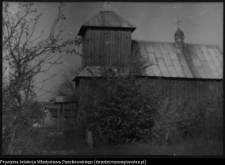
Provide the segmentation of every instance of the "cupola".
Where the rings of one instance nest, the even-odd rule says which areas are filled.
[[[182,30],[181,31],[179,27],[178,29],[175,33],[175,42],[183,42],[184,40],[184,32]]]
[[[178,51],[179,52],[183,50],[181,49],[183,49],[185,45],[184,42],[184,37],[185,39],[184,33],[180,28],[180,21],[181,23],[179,16],[178,18],[178,22],[177,20],[178,28],[178,29],[175,33],[174,40],[175,38],[175,44],[174,45],[176,49],[177,47]]]

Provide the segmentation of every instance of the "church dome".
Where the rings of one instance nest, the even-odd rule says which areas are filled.
[[[179,40],[183,41],[184,39],[184,32],[182,30],[181,31],[179,27],[178,29],[175,33],[175,41]]]
[[[182,30],[178,29],[175,34],[176,35],[184,35],[184,32]]]

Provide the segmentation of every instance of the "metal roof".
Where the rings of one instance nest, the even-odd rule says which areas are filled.
[[[223,79],[223,57],[222,53],[218,47],[213,45],[185,44],[183,51],[179,50],[174,47],[174,43],[158,42],[137,41],[133,40],[132,42],[133,46],[132,45],[133,53],[139,46],[139,52],[144,60],[149,65],[146,69],[146,76],[174,77],[187,78],[213,79]]]
[[[84,30],[89,27],[105,27],[124,28],[128,28],[132,30],[133,32],[136,28],[136,27],[128,22],[124,19],[117,15],[115,12],[111,11],[100,11],[98,14],[93,17],[87,22],[83,25],[82,26],[78,33],[79,36],[82,36],[84,34]]]
[[[101,68],[103,67],[99,66],[87,66],[74,78],[79,77],[100,77],[101,75]]]
[[[87,66],[72,80],[74,81],[76,77],[101,77],[102,71],[106,69],[110,69],[109,68],[113,70],[115,74],[116,73],[118,72],[118,71],[116,67],[100,66]]]
[[[222,53],[218,47],[218,46],[209,45],[189,44],[186,43],[182,52],[174,47],[174,43],[158,42],[139,41],[133,40],[132,43],[132,51],[140,55],[145,62],[148,67],[147,67],[145,72],[142,76],[162,77],[181,78],[211,79],[223,79],[223,57]],[[101,77],[101,66],[88,66],[82,70],[74,79],[74,81],[76,77]]]

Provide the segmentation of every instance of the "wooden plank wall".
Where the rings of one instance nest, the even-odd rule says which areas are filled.
[[[180,103],[185,100],[194,100],[199,101],[203,99],[204,100],[206,96],[205,97],[206,92],[208,92],[214,95],[216,97],[211,97],[216,101],[222,97],[220,92],[223,90],[222,85],[222,81],[215,81],[195,80],[191,79],[187,80],[183,79],[148,79],[148,81],[154,82],[159,93],[164,97],[171,97],[178,98],[178,102]],[[145,85],[147,85],[146,81],[145,80]]]
[[[122,61],[120,62],[124,63],[128,60],[127,59],[131,52],[131,32],[130,30],[120,29],[103,29],[89,28],[91,29],[87,29],[83,39],[82,58],[82,68],[86,67],[87,66],[107,66],[115,64],[118,61]]]
[[[183,99],[188,100],[186,99],[191,99],[199,101],[205,98],[205,96],[206,92],[210,92],[209,93],[214,95],[216,97],[211,97],[218,100],[220,96],[221,97],[220,93],[223,89],[222,86],[222,82],[214,81],[187,80],[181,79],[182,80],[177,79],[171,80],[173,79],[163,79],[161,83],[157,83],[162,85],[162,94],[165,96],[175,96],[179,97],[179,102]]]

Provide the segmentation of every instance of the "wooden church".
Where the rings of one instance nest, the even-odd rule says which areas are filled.
[[[110,7],[108,3],[104,3],[101,11],[80,27],[78,35],[82,37],[83,41],[82,54],[82,69],[78,75],[74,79],[77,89],[77,94],[81,100],[85,87],[85,82],[92,77],[101,77],[100,67],[112,66],[118,60],[124,64],[128,59],[130,54],[136,52],[147,62],[148,66],[143,74],[138,76],[148,78],[149,81],[161,80],[161,89],[164,95],[169,95],[175,89],[183,92],[178,92],[184,96],[198,99],[202,98],[204,91],[211,91],[216,96],[222,91],[223,77],[223,56],[221,51],[218,46],[214,45],[192,44],[184,42],[184,32],[179,27],[174,36],[174,40],[171,42],[162,42],[142,41],[132,40],[132,32],[137,28],[119,16],[115,12],[111,11]]]

